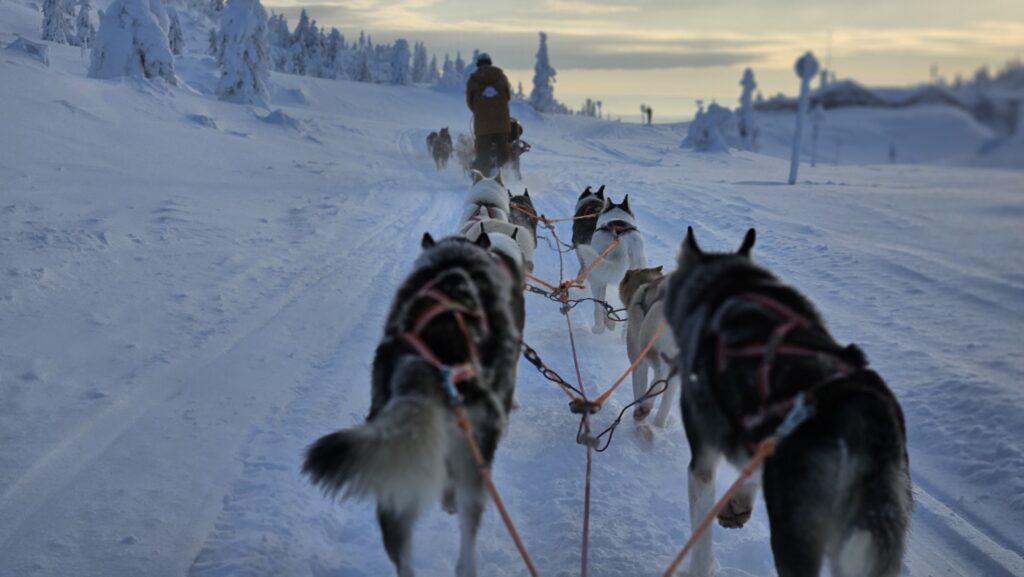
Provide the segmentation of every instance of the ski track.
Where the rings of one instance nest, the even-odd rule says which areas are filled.
[[[201,95],[102,84],[103,96],[129,91],[125,112],[164,119],[202,111],[238,141],[265,138],[285,142],[268,157],[232,167],[214,179],[156,167],[143,197],[113,186],[133,214],[92,214],[52,172],[74,171],[99,189],[122,170],[45,153],[0,168],[21,191],[14,201],[0,205],[0,256],[11,257],[0,306],[20,305],[18,323],[30,323],[80,294],[93,327],[117,326],[119,305],[97,296],[126,263],[157,279],[137,288],[188,286],[192,290],[138,299],[124,309],[161,308],[165,331],[156,349],[123,358],[104,373],[111,381],[84,389],[90,404],[68,410],[54,432],[34,423],[0,471],[0,576],[368,577],[393,574],[381,544],[372,504],[324,499],[299,474],[303,449],[318,436],[363,420],[369,401],[369,365],[394,288],[406,276],[425,230],[441,236],[454,229],[466,185],[455,162],[439,173],[426,153],[425,135],[440,126],[464,127],[466,111],[459,95],[274,76],[308,102],[288,109],[316,139],[264,126],[239,107],[209,108]],[[604,184],[615,201],[628,193],[646,237],[649,264],[672,269],[679,241],[690,224],[706,249],[734,249],[748,226],[759,228],[755,257],[813,298],[840,342],[859,342],[899,397],[906,413],[916,505],[903,574],[915,577],[1024,577],[1020,518],[1024,511],[1023,393],[1012,385],[1021,375],[1020,340],[1024,283],[1016,229],[1024,209],[1014,175],[993,173],[994,188],[977,199],[964,194],[982,173],[938,167],[889,166],[804,168],[800,186],[781,187],[785,162],[739,151],[728,157],[680,151],[680,126],[641,126],[542,116],[515,104],[534,149],[522,159],[524,179],[509,188],[529,187],[540,214],[568,217],[582,188]],[[561,390],[521,361],[517,394],[521,404],[497,453],[493,476],[542,576],[579,575],[585,450],[574,441],[578,422]],[[608,452],[594,455],[590,571],[596,577],[659,575],[690,533],[685,491],[688,448],[677,410],[650,445],[637,438],[627,412]],[[774,575],[763,501],[747,526],[739,531],[712,528],[721,577]],[[603,391],[628,365],[621,333],[591,334],[592,303],[582,303],[571,313],[587,392]],[[575,382],[564,318],[553,301],[528,293],[525,339],[562,377]],[[420,576],[452,575],[458,546],[457,522],[436,508],[423,516],[415,532],[415,565]],[[523,575],[520,560],[492,506],[486,511],[478,551],[481,576]],[[41,99],[77,124],[113,124],[114,106],[77,97]],[[232,183],[251,173],[279,198],[255,197],[255,207],[233,206]],[[36,386],[58,391],[63,375],[29,366],[11,397]],[[592,424],[600,432],[632,398],[628,377]],[[539,242],[536,275],[556,281],[558,254]],[[53,47],[54,66],[70,69],[78,53]],[[223,217],[236,212],[279,228],[249,227]],[[716,482],[721,492],[736,472],[723,465]],[[574,276],[579,264],[568,252],[564,274]],[[87,346],[63,364],[89,361]],[[173,271],[173,267],[200,262],[202,271]],[[560,223],[559,237],[569,240],[571,223]],[[316,108],[331,101],[344,110]]]

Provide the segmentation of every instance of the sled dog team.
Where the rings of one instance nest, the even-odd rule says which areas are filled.
[[[897,576],[900,571],[912,502],[903,416],[897,400],[857,346],[837,343],[810,300],[751,259],[756,233],[750,228],[736,252],[707,252],[700,248],[691,227],[685,233],[674,272],[647,266],[642,233],[627,195],[617,204],[600,189],[586,188],[577,200],[574,220],[572,242],[593,298],[604,301],[609,287],[616,287],[628,314],[624,336],[630,361],[648,349],[632,376],[636,399],[648,392],[648,372],[668,383],[653,421],[664,427],[678,391],[689,448],[688,493],[691,528],[695,528],[715,505],[715,471],[723,457],[736,467],[745,466],[759,442],[772,435],[798,410],[809,416],[779,441],[774,452],[717,516],[722,527],[738,528],[750,519],[757,490],[763,488],[775,564],[779,577],[817,576],[826,559],[834,577]],[[525,320],[525,275],[532,270],[537,242],[535,212],[529,193],[513,197],[500,180],[474,172],[456,235],[437,240],[425,233],[421,253],[395,295],[372,365],[371,406],[365,423],[321,437],[307,450],[303,471],[331,496],[374,498],[385,549],[399,577],[413,576],[411,536],[416,517],[433,501],[459,517],[460,549],[455,572],[458,577],[476,576],[475,540],[487,499],[482,477],[453,415],[452,403],[462,402],[487,467],[491,464],[513,408],[517,366]],[[711,576],[716,570],[710,531],[706,531],[691,552],[688,575]],[[641,438],[654,438],[647,420],[655,402],[651,398],[634,407],[634,421]],[[593,332],[615,330],[603,307],[595,302]]]

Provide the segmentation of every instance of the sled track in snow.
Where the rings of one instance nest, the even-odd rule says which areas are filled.
[[[93,464],[144,415],[171,398],[185,392],[202,380],[200,376],[224,357],[245,346],[247,340],[272,326],[290,310],[303,304],[303,297],[313,290],[335,281],[342,281],[349,272],[349,261],[385,234],[405,225],[398,222],[406,215],[396,216],[347,252],[321,266],[308,267],[295,277],[291,287],[275,299],[269,313],[245,323],[233,336],[222,341],[223,346],[193,361],[170,367],[168,371],[149,372],[149,367],[141,367],[138,377],[140,385],[116,401],[108,408],[81,424],[57,445],[51,448],[9,486],[0,496],[0,550],[4,551],[23,525],[45,506],[48,500],[72,484],[75,479]],[[422,212],[423,218],[433,211]]]

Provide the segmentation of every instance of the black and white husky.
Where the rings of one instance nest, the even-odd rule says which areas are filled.
[[[596,221],[596,227],[589,243],[576,244],[576,250],[583,270],[596,262],[586,279],[594,299],[605,302],[608,285],[616,287],[620,284],[627,270],[647,266],[643,239],[636,225],[635,217],[629,206],[629,199],[627,194],[621,204],[616,204],[609,199],[605,201],[604,206]],[[615,323],[606,316],[605,309],[595,301],[593,333],[601,333],[606,329],[614,329]],[[599,257],[617,238],[619,242],[604,258]]]
[[[375,498],[385,548],[400,577],[413,577],[411,535],[416,516],[430,503],[441,499],[449,511],[458,510],[462,541],[455,575],[462,577],[476,576],[475,540],[486,501],[484,484],[449,405],[453,386],[463,402],[483,456],[489,467],[506,426],[513,397],[520,335],[513,320],[507,269],[490,252],[486,234],[474,243],[462,237],[450,237],[437,242],[425,234],[422,253],[395,296],[373,364],[371,408],[365,423],[321,437],[307,450],[303,471],[330,495]]]
[[[596,229],[596,219],[605,206],[604,185],[603,185],[594,193],[589,185],[579,196],[575,207],[572,231],[572,245],[575,247],[582,244],[589,244]]]
[[[677,271],[670,277],[666,297],[666,315],[680,350],[676,363],[683,378],[681,405],[692,457],[689,469],[689,500],[692,526],[696,527],[714,504],[714,473],[722,455],[737,467],[747,463],[754,446],[800,414],[810,416],[784,437],[760,470],[771,531],[771,544],[779,577],[817,577],[826,556],[835,577],[887,577],[899,575],[912,499],[902,411],[894,395],[855,345],[842,347],[829,334],[820,315],[806,297],[754,263],[749,256],[756,237],[751,228],[737,253],[703,253],[689,230],[683,243]],[[719,513],[719,522],[726,527],[741,527],[750,517],[756,484],[751,482]],[[715,570],[710,529],[695,546],[690,574],[708,576]]]

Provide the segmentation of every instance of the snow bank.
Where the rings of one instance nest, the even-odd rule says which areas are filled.
[[[166,31],[169,21],[160,0],[115,0],[108,8],[103,17],[92,54],[89,76],[95,78],[137,77],[149,79],[161,78],[171,84],[176,84],[173,55],[170,49]]]

